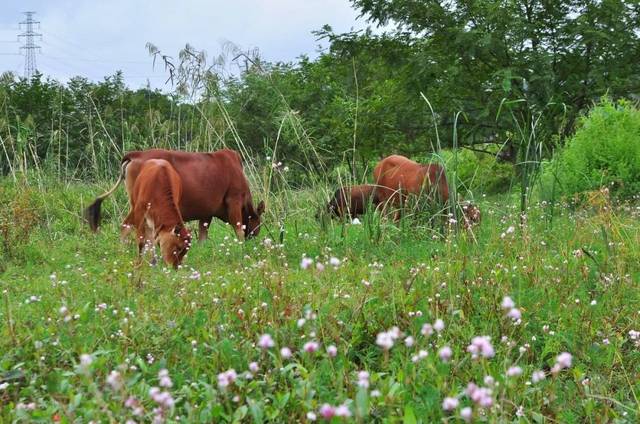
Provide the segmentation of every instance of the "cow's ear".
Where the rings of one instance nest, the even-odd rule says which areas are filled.
[[[264,201],[261,201],[258,205],[257,209],[257,213],[259,216],[263,214],[265,209],[265,205]]]

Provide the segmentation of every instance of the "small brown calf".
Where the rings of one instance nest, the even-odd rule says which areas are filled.
[[[132,165],[140,165],[140,171],[135,180],[131,174],[127,174],[126,185],[132,208],[122,224],[122,233],[123,239],[130,232],[132,227],[135,228],[139,251],[141,254],[145,248],[153,248],[159,244],[162,257],[167,264],[177,268],[180,264],[191,246],[191,235],[184,225],[179,206],[182,193],[182,186],[180,177],[170,163],[161,159],[149,159],[140,164],[136,164],[136,160],[132,161]]]

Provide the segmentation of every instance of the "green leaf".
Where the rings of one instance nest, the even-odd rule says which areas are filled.
[[[511,69],[507,69],[504,73],[504,77],[502,79],[502,89],[503,89],[505,93],[509,93],[511,90]]]
[[[406,405],[404,411],[403,424],[417,424],[417,420],[413,409],[411,405]]]
[[[264,416],[262,406],[262,404],[253,400],[249,400],[249,405],[251,416],[253,417],[253,421],[256,423],[262,423],[264,420]]]
[[[236,410],[233,417],[233,421],[236,422],[242,422],[242,421],[246,416],[248,412],[248,408],[246,405],[242,405],[241,407]]]
[[[368,393],[366,389],[360,388],[357,393],[355,401],[356,405],[356,416],[363,418],[369,415],[369,404]]]
[[[290,392],[285,392],[287,393],[278,393],[276,396],[277,404],[276,406],[280,409],[284,409],[290,397]]]
[[[543,423],[545,420],[543,415],[538,412],[533,412],[532,411],[531,416],[534,422],[539,423]]]

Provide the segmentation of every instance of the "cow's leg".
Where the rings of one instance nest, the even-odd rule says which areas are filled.
[[[227,211],[228,223],[233,226],[237,236],[238,240],[244,241],[244,230],[243,225],[242,214],[243,198],[239,196],[235,196],[231,197],[227,197],[225,200]]]
[[[402,211],[404,207],[404,203],[402,197],[398,192],[396,195],[397,197],[393,200],[395,200],[393,203],[395,207],[394,218],[394,222],[398,222],[400,220],[401,216],[401,211]]]
[[[201,242],[205,241],[208,237],[208,229],[211,222],[212,218],[207,218],[209,219],[201,219],[199,222],[199,226],[198,241]]]
[[[138,255],[141,256],[145,248],[146,243],[145,232],[144,228],[140,227],[141,226],[136,226],[136,240],[138,247]]]
[[[145,232],[145,241],[146,247],[150,256],[150,264],[154,267],[157,263],[156,248],[157,241],[155,237],[155,225],[153,221],[147,217],[145,220],[145,226],[144,224]]]

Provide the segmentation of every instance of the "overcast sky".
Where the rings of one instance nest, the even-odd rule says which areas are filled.
[[[24,57],[19,55],[21,43],[17,42],[18,22],[25,20],[24,11],[36,11],[35,19],[41,22],[38,32],[44,36],[38,43],[43,49],[37,56],[37,66],[40,72],[63,81],[74,75],[81,75],[97,81],[119,69],[123,71],[128,85],[135,88],[145,85],[148,78],[154,87],[163,87],[166,76],[159,66],[154,70],[144,44],[151,41],[164,52],[173,56],[187,43],[204,50],[211,56],[219,54],[224,41],[230,41],[244,49],[258,47],[263,58],[269,61],[292,61],[303,54],[316,57],[319,44],[311,32],[329,23],[337,33],[367,27],[347,0],[112,0],[105,1],[85,0],[3,0],[0,18],[0,72],[13,71],[22,76],[24,69]]]

